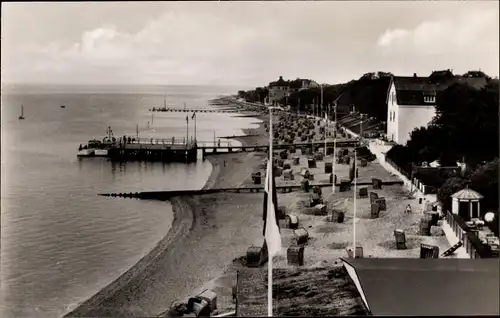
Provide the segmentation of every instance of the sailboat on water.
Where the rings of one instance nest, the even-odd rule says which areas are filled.
[[[24,108],[22,104],[21,107],[21,114],[18,118],[19,120],[23,120],[25,119],[24,114]]]

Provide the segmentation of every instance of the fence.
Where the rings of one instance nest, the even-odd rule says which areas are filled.
[[[385,160],[393,167],[410,180],[415,188],[421,191],[424,195],[431,194],[437,194],[439,188],[438,187],[426,185],[419,180],[418,178],[414,177],[407,171],[401,168],[390,159],[386,156]]]
[[[445,215],[447,222],[450,226],[459,240],[463,242],[463,245],[469,255],[473,258],[491,258],[492,256],[491,250],[484,244],[481,241],[478,237],[475,231],[471,231],[465,222],[459,215],[451,213],[448,209]]]

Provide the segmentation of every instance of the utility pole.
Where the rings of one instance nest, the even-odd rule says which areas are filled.
[[[194,139],[196,145],[197,142],[197,135],[196,124],[197,118],[196,113],[195,111],[193,115],[194,119]]]
[[[189,124],[188,115],[186,115],[186,126],[187,130],[186,141],[186,146],[189,142]]]
[[[356,184],[357,184],[356,176],[357,162],[356,163],[357,157],[357,152],[355,147],[354,152],[354,172],[353,170],[354,178],[354,194],[353,213],[353,257],[355,260],[356,256],[356,198],[356,192],[357,188]]]
[[[360,125],[360,141],[363,142],[363,128],[362,126],[363,122],[363,118],[362,114],[360,114],[361,118]]]
[[[297,111],[297,115],[299,116],[300,102],[300,97],[298,97]]]
[[[321,84],[321,102],[320,107],[321,105],[321,111],[323,111],[323,84]]]
[[[332,188],[334,194],[336,189],[335,182],[335,174],[336,156],[336,141],[337,133],[336,118],[337,104],[338,103],[334,102],[334,130],[333,128],[334,134],[334,146],[333,159],[332,170],[334,179],[333,180],[333,184]]]

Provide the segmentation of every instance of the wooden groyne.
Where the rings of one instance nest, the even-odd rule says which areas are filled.
[[[248,185],[243,187],[225,188],[212,189],[190,190],[159,191],[120,193],[112,193],[99,194],[97,195],[111,197],[132,198],[151,200],[167,200],[173,197],[191,195],[199,195],[217,193],[264,193],[264,185]],[[279,192],[285,193],[302,190],[300,185],[282,185],[276,187]],[[403,181],[383,181],[382,184],[387,186],[392,185],[402,185]],[[310,185],[310,187],[318,186],[319,187],[332,187],[332,183],[315,183]],[[367,186],[372,185],[372,182],[357,182],[357,186]],[[340,187],[340,182],[335,185]]]
[[[155,112],[179,112],[190,113],[194,112],[199,113],[236,113],[240,111],[241,110],[231,109],[191,109],[171,108],[152,108],[154,109],[150,109],[150,111]]]

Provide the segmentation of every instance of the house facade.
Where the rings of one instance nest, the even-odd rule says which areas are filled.
[[[291,81],[290,80],[289,87],[288,95],[289,97],[292,93],[300,91],[314,87],[320,87],[320,85],[314,81],[313,80],[296,78],[298,79]]]
[[[455,76],[449,70],[433,72],[430,77],[418,77],[415,73],[413,77],[392,76],[387,95],[388,114],[387,112],[387,139],[403,145],[410,139],[410,134],[414,129],[427,126],[432,120],[436,114],[436,96],[438,92],[444,90],[451,85],[455,83],[464,83],[479,88],[486,85],[486,78],[466,78]]]
[[[281,75],[278,80],[274,82],[269,83],[269,101],[268,101],[270,105],[277,105],[283,98],[288,96],[289,90],[289,81],[285,81]]]

